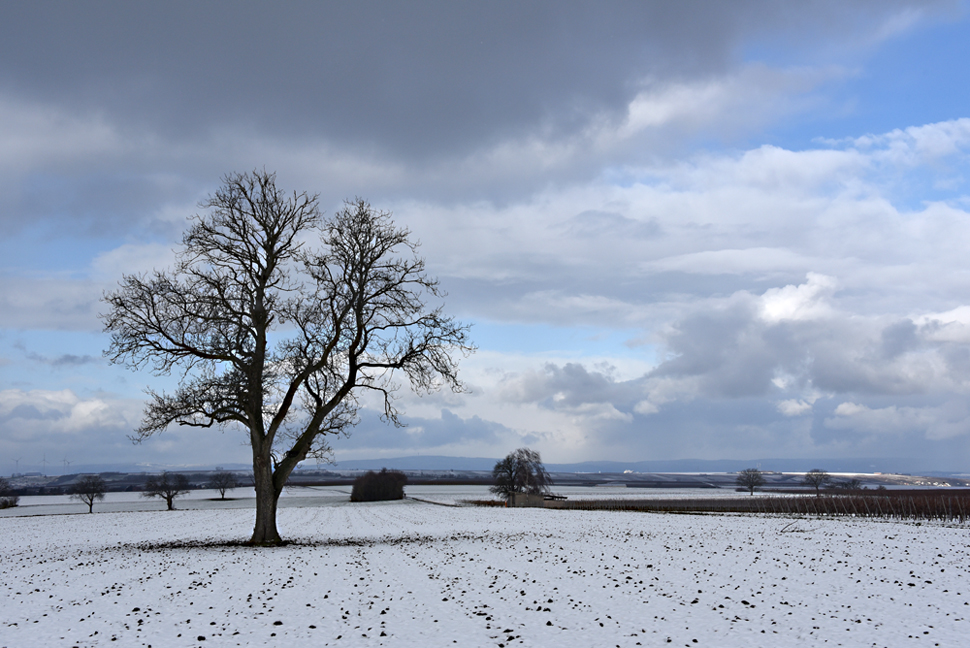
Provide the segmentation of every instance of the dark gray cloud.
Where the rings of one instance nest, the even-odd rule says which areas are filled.
[[[919,339],[917,334],[918,330],[913,320],[905,319],[890,325],[883,329],[881,333],[881,343],[883,355],[887,358],[894,358],[917,347],[919,343]]]
[[[716,85],[748,64],[746,57],[761,46],[801,65],[827,64],[822,51],[866,50],[892,18],[953,6],[953,2],[813,2],[782,5],[764,0],[729,3],[707,1],[594,4],[581,2],[465,3],[433,1],[403,3],[107,2],[86,5],[43,1],[6,6],[0,26],[0,116],[9,131],[0,141],[0,173],[0,218],[9,232],[47,226],[51,236],[176,239],[183,223],[166,210],[188,214],[224,173],[265,166],[281,171],[281,184],[321,192],[325,209],[359,193],[377,201],[419,198],[446,204],[483,199],[500,203],[519,199],[550,183],[580,182],[599,175],[604,167],[653,158],[698,136],[722,138],[790,111],[774,103],[809,91],[821,80],[750,79],[713,100],[701,86],[714,79]],[[622,134],[633,100],[646,91],[657,103],[645,111],[671,116]],[[651,235],[657,222],[605,222],[612,234]],[[673,101],[665,93],[684,84],[701,84]],[[762,120],[758,107],[771,106]]]
[[[19,3],[6,7],[0,33],[0,84],[43,102],[65,103],[189,139],[227,123],[247,124],[261,132],[314,137],[391,151],[407,159],[462,152],[491,141],[537,129],[566,133],[586,128],[592,115],[618,115],[644,83],[652,79],[695,78],[722,72],[743,57],[742,39],[785,39],[786,44],[872,35],[881,22],[912,3],[903,2],[853,3],[818,1],[783,6],[772,2],[658,2],[602,4],[578,2],[459,3],[449,2],[295,2],[280,4],[249,2],[116,2],[89,4],[54,2]]]

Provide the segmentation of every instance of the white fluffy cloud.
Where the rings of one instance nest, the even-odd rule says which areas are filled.
[[[82,398],[70,390],[51,391],[43,390],[2,390],[0,394],[0,418],[10,433],[6,440],[25,440],[50,433],[71,436],[88,434],[93,431],[106,428],[117,429],[134,429],[137,418],[131,418],[131,407],[125,407],[116,400],[103,397]]]

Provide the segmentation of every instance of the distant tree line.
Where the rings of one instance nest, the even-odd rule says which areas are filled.
[[[867,490],[858,478],[851,478],[836,482],[826,471],[816,468],[805,473],[801,481],[803,485],[814,488],[817,496],[821,497],[821,489],[830,484],[841,491],[856,491]],[[755,468],[750,468],[739,471],[735,482],[739,489],[747,490],[752,496],[756,489],[762,488],[766,484],[762,471]],[[881,485],[880,490],[885,488]]]

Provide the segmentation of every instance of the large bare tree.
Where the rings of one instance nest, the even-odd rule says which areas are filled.
[[[547,493],[552,482],[543,464],[539,452],[526,448],[520,448],[511,453],[494,465],[493,472],[494,485],[490,487],[490,492],[508,499],[516,493],[526,493],[536,495]]]
[[[329,456],[328,436],[346,432],[356,422],[361,393],[376,393],[386,420],[400,426],[395,401],[396,377],[404,375],[418,394],[446,387],[461,392],[456,359],[474,350],[467,337],[468,327],[442,313],[438,281],[428,275],[408,230],[396,227],[388,214],[357,198],[328,219],[319,212],[316,195],[283,192],[276,187],[275,174],[257,171],[226,176],[223,186],[205,202],[185,235],[175,268],[168,272],[123,276],[119,289],[104,296],[109,311],[102,316],[112,342],[107,357],[133,368],[149,367],[158,374],[181,371],[179,386],[172,394],[151,392],[143,423],[132,438],[142,441],[174,424],[199,427],[241,425],[252,447],[256,510],[252,544],[280,544],[276,521],[277,501],[291,472],[305,458]],[[319,235],[318,247],[307,244]]]

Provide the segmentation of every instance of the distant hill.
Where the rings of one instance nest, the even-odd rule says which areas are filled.
[[[775,459],[726,460],[699,460],[695,459],[629,462],[596,461],[565,464],[546,463],[546,468],[552,472],[582,473],[587,472],[604,472],[621,473],[627,470],[642,472],[675,473],[679,472],[700,473],[735,472],[742,469],[756,467],[765,471],[792,472],[803,472],[817,468],[833,473],[872,473],[876,472],[931,475],[944,473],[934,471],[932,466],[922,465],[910,459],[894,458],[804,459]],[[376,470],[383,468],[406,470],[491,470],[499,458],[479,458],[436,456],[411,456],[373,460],[357,460],[339,461],[333,468],[342,469]]]
[[[795,459],[774,458],[770,459],[725,460],[701,460],[693,459],[628,462],[598,461],[564,464],[550,463],[545,465],[550,472],[577,473],[621,473],[627,470],[644,473],[712,473],[731,472],[754,467],[764,471],[803,472],[817,468],[833,473],[886,473],[932,475],[954,475],[959,473],[938,471],[932,466],[912,459],[896,458]],[[418,455],[403,457],[339,461],[333,465],[321,464],[321,469],[348,470],[378,470],[382,468],[405,470],[424,470],[491,471],[498,458],[440,456],[436,455]],[[51,476],[70,473],[116,472],[121,473],[152,473],[167,470],[189,472],[211,470],[218,466],[228,470],[251,471],[251,464],[223,463],[192,465],[100,464],[72,465],[63,469],[48,466],[46,474]],[[39,468],[21,466],[23,472],[34,472]],[[316,466],[308,461],[302,468],[309,470]]]

